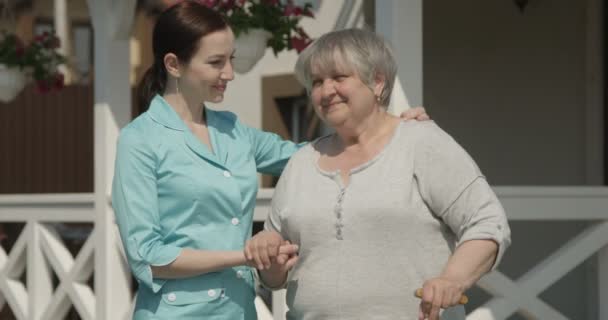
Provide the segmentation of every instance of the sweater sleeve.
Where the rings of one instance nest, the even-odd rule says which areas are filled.
[[[496,268],[511,240],[509,227],[504,210],[495,194],[473,160],[461,146],[450,136],[433,123],[420,123],[421,130],[416,145],[414,165],[414,174],[419,186],[421,196],[433,212],[437,216],[457,235],[458,245],[470,240],[494,240],[498,246],[498,253],[492,269]]]

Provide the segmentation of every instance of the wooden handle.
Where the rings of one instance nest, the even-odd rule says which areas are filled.
[[[459,302],[459,304],[463,305],[467,304],[469,300],[467,296],[463,294],[460,299]],[[422,298],[423,289],[421,288],[417,288],[415,292],[415,296],[418,298]]]

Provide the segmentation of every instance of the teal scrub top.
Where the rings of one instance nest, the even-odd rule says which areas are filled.
[[[182,279],[163,279],[153,278],[150,266],[167,265],[177,258],[182,248],[209,250],[243,250],[245,242],[251,235],[258,183],[257,172],[279,175],[290,157],[300,146],[295,143],[283,140],[277,135],[248,127],[241,123],[233,113],[216,111],[206,108],[205,114],[213,151],[199,141],[174,110],[161,96],[157,95],[152,101],[148,110],[121,130],[118,142],[112,193],[112,203],[129,266],[139,284],[139,288],[133,319],[256,319],[254,281],[252,268],[242,266]]]

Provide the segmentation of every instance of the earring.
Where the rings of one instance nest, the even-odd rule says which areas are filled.
[[[178,78],[176,76],[175,80],[176,84],[176,90],[178,94],[180,93],[179,86]]]
[[[376,102],[380,103],[379,102],[381,101],[381,97],[379,96],[375,96]]]

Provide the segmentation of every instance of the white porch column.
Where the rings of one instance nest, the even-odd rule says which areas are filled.
[[[376,32],[381,35],[392,44],[398,65],[398,79],[392,96],[395,101],[393,113],[397,113],[401,110],[407,108],[408,104],[412,106],[420,106],[423,102],[423,83],[422,64],[423,60],[422,5],[422,0],[383,0],[376,2]],[[403,93],[399,89],[402,85]]]
[[[606,246],[598,252],[598,288],[599,290],[597,302],[598,301],[599,315],[598,319],[608,319],[608,303],[605,302],[608,301],[608,246]]]
[[[94,30],[94,109],[94,124],[95,212],[95,247],[95,266],[96,320],[125,319],[130,309],[131,303],[130,284],[131,278],[127,267],[123,262],[117,241],[117,235],[113,212],[109,200],[115,155],[116,141],[119,131],[130,119],[131,107],[131,87],[129,81],[130,61],[129,44],[136,0],[87,0]]]
[[[58,37],[60,40],[60,48],[58,48],[59,53],[65,56],[68,60],[71,59],[72,50],[70,28],[70,23],[67,6],[67,0],[54,0],[54,27]],[[66,84],[70,83],[72,79],[72,75],[69,67],[65,66],[60,66],[60,72],[64,75]]]

